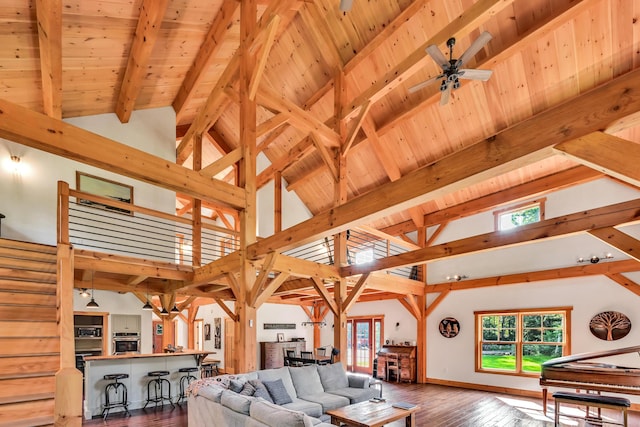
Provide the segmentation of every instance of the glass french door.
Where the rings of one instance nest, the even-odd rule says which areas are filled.
[[[348,319],[347,324],[347,366],[350,371],[372,374],[373,368],[373,362],[381,346],[382,328],[382,318],[376,318],[368,317],[366,318],[358,318]]]

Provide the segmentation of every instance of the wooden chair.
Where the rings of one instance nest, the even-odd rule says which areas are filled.
[[[396,382],[400,382],[400,374],[401,370],[399,362],[398,354],[394,353],[388,353],[386,356],[386,380],[390,382],[390,373],[392,372],[394,373]]]
[[[300,353],[300,357],[301,359],[305,359],[302,363],[302,365],[308,365],[316,363],[312,351],[301,351]]]
[[[299,362],[295,361],[291,362],[288,358],[297,358],[296,350],[294,349],[285,349],[286,355],[285,362],[289,361],[288,362],[288,366],[301,366],[303,365]]]
[[[326,347],[320,347],[315,349],[316,353],[316,355],[321,356],[326,356]]]

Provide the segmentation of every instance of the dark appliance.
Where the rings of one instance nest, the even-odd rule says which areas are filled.
[[[76,337],[86,338],[95,337],[101,337],[102,335],[102,328],[100,327],[88,326],[83,326],[79,327],[76,327]]]
[[[112,350],[113,354],[140,353],[140,335],[135,332],[117,332],[113,334],[112,346]]]

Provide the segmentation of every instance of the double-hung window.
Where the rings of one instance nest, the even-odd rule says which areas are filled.
[[[477,349],[476,356],[476,371],[520,375],[534,375],[540,372],[542,363],[550,359],[568,354],[570,342],[569,331],[571,307],[561,307],[559,308],[492,311],[475,312]]]

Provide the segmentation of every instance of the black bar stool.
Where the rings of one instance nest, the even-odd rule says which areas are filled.
[[[109,413],[109,410],[118,407],[123,407],[127,415],[131,416],[128,410],[127,389],[124,383],[118,381],[129,377],[129,375],[124,373],[116,373],[114,374],[110,374],[104,375],[103,379],[109,381],[114,381],[106,385],[105,390],[105,403],[103,407],[102,415],[105,421]],[[115,401],[111,402],[110,395],[112,392],[115,396]],[[118,401],[118,396],[121,390],[121,397]]]
[[[178,399],[176,403],[180,404],[182,400],[186,399],[186,390],[189,385],[192,381],[198,378],[190,374],[199,370],[197,367],[188,367],[186,368],[181,368],[177,371],[184,374],[180,379],[180,393]]]
[[[201,376],[202,378],[206,378],[215,376],[219,375],[219,370],[218,365],[219,361],[209,361],[207,362],[203,362],[201,365]]]
[[[155,378],[149,381],[147,385],[147,399],[143,409],[150,403],[153,402],[156,408],[158,403],[163,404],[163,400],[167,400],[174,407],[171,397],[171,386],[169,380],[162,377],[169,375],[170,371],[152,371],[147,373],[147,376]],[[165,382],[167,386],[168,394],[164,395],[164,386]],[[152,398],[150,391],[153,383],[154,395]]]

